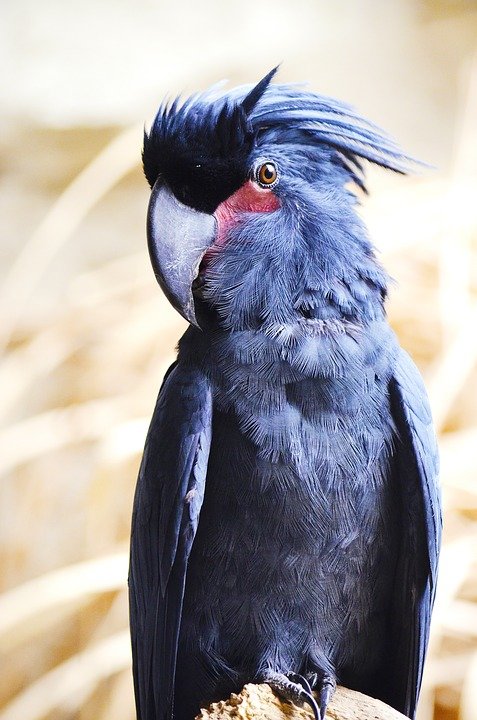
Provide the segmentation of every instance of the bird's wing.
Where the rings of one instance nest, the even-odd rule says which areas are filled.
[[[132,529],[129,584],[130,588],[130,617],[133,657],[133,664],[138,720],[164,720],[170,717],[172,710],[176,660],[187,564],[198,523],[204,492],[211,433],[212,403],[209,383],[199,371],[177,365],[170,369],[161,389],[148,433],[135,496]]]
[[[440,493],[438,482],[438,451],[426,392],[420,374],[407,353],[400,351],[390,389],[393,417],[398,433],[396,452],[397,467],[402,499],[402,526],[401,543],[394,595],[395,602],[394,613],[395,632],[394,639],[395,664],[392,695],[397,707],[410,718],[414,716],[422,678],[423,667],[429,635],[430,621],[435,592],[442,523]]]

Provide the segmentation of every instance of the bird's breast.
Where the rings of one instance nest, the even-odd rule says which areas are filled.
[[[183,633],[190,643],[199,631],[201,645],[211,644],[233,665],[237,660],[255,666],[265,648],[276,648],[276,637],[288,638],[286,644],[297,656],[289,662],[299,668],[306,649],[317,639],[322,652],[333,662],[340,662],[346,627],[353,636],[361,633],[365,624],[377,623],[371,619],[390,586],[394,545],[389,539],[395,513],[391,458],[393,430],[390,418],[387,387],[392,359],[392,337],[385,327],[354,327],[313,323],[299,327],[269,329],[269,333],[244,332],[204,338],[194,357],[204,357],[213,389],[213,430],[203,507],[189,565],[185,617]],[[219,612],[211,615],[211,594]]]
[[[326,461],[340,463],[351,471],[372,458],[379,452],[389,426],[389,415],[387,386],[393,363],[394,337],[386,324],[381,321],[365,326],[333,320],[326,323],[322,321],[303,321],[287,327],[268,328],[268,332],[246,331],[229,334],[216,334],[208,347],[204,365],[211,376],[216,410],[234,417],[242,434],[255,448],[258,457],[266,461],[290,463],[300,473]]]

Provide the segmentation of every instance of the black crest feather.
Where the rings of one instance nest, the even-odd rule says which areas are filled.
[[[271,81],[279,69],[279,65],[277,65],[259,81],[245,97],[241,103],[241,105],[247,117],[251,113],[263,95],[270,84]]]
[[[217,205],[244,182],[250,171],[250,153],[256,145],[265,142],[331,149],[335,160],[347,173],[348,177],[364,189],[364,174],[359,158],[364,159],[400,173],[405,173],[421,164],[404,154],[398,144],[380,128],[361,116],[350,106],[338,100],[311,92],[301,85],[270,84],[280,66],[275,66],[256,85],[236,87],[226,92],[216,86],[183,100],[179,98],[161,105],[150,131],[144,135],[143,161],[145,174],[152,188],[159,175],[163,175],[182,201],[204,211],[213,211]]]

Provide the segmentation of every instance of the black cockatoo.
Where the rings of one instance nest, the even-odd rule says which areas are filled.
[[[152,191],[148,213],[148,244],[155,276],[171,303],[191,323],[179,343],[178,358],[165,377],[149,429],[135,497],[130,563],[130,609],[136,702],[139,720],[192,720],[202,706],[240,690],[245,682],[267,682],[286,699],[310,703],[317,717],[323,717],[336,682],[381,699],[413,718],[419,693],[435,588],[441,525],[436,446],[426,394],[418,372],[387,324],[384,307],[388,278],[377,259],[357,210],[352,184],[364,189],[362,159],[405,173],[410,162],[390,138],[348,106],[295,85],[271,84],[275,69],[255,85],[224,92],[220,87],[161,107],[144,141],[143,166]]]

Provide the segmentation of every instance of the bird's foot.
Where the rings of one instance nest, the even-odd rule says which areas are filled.
[[[293,673],[283,674],[271,671],[267,671],[258,678],[259,682],[267,683],[274,691],[284,699],[292,702],[300,707],[306,703],[310,705],[314,715],[315,720],[322,720],[320,713],[320,709],[314,697],[308,680],[303,676]]]
[[[320,720],[324,720],[326,714],[326,710],[336,688],[336,681],[331,675],[320,675],[317,673],[307,673],[306,677],[309,687],[318,692],[319,696],[320,716]]]

